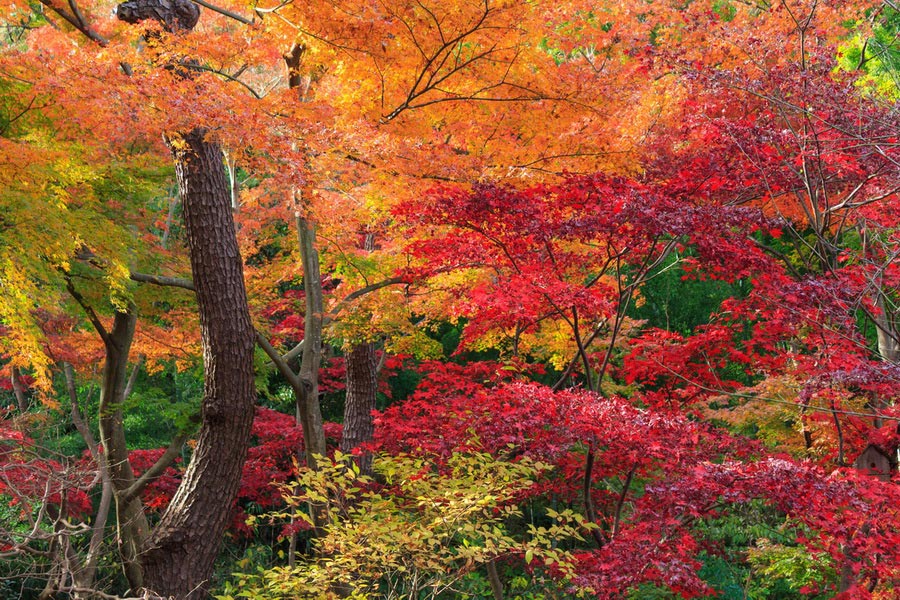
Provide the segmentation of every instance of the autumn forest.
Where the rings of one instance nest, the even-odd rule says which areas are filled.
[[[0,13],[0,598],[134,600],[424,599],[900,599],[900,5],[889,0],[111,0],[6,0]]]

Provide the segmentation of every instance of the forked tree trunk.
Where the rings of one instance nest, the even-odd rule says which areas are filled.
[[[104,344],[105,353],[98,410],[100,438],[106,471],[116,499],[117,539],[123,570],[132,591],[140,590],[144,581],[139,557],[141,544],[149,533],[149,527],[140,499],[135,495],[125,498],[125,492],[135,483],[135,477],[129,461],[124,428],[123,405],[127,395],[128,381],[127,364],[134,336],[137,317],[132,306],[115,313],[112,329],[108,331],[94,310],[75,287],[71,280],[67,278],[67,288],[70,294],[82,307]],[[72,374],[67,371],[67,379],[72,379]],[[76,401],[73,388],[70,393]]]
[[[305,298],[304,332],[303,349],[298,377],[288,376],[296,396],[297,418],[302,427],[304,436],[304,456],[307,468],[316,469],[316,456],[324,456],[326,452],[326,443],[318,391],[318,385],[324,321],[324,304],[315,226],[304,214],[302,191],[296,189],[294,198],[298,210],[295,216],[302,267]],[[297,43],[283,56],[288,72],[288,88],[298,91],[298,99],[303,102],[309,86],[309,78],[302,75],[301,66],[305,45]]]
[[[354,345],[345,356],[346,368],[346,396],[344,414],[343,431],[340,448],[343,453],[348,454],[361,445],[372,440],[374,432],[372,412],[376,407],[377,387],[377,362],[374,342],[366,342]],[[363,453],[354,459],[362,473],[371,474],[371,454]]]
[[[204,394],[201,410],[201,427],[190,464],[170,505],[142,549],[141,560],[144,572],[144,586],[155,593],[180,599],[205,597],[209,578],[237,493],[249,439],[254,411],[253,347],[254,339],[243,278],[243,266],[236,239],[231,207],[230,189],[225,175],[222,148],[208,139],[206,130],[196,129],[171,141],[178,181],[182,193],[184,219],[199,312],[204,363]]]
[[[106,351],[99,407],[99,426],[101,442],[112,485],[115,492],[118,541],[119,549],[125,574],[133,592],[139,590],[143,584],[139,555],[142,543],[149,534],[149,527],[140,498],[122,499],[120,495],[134,483],[135,477],[129,461],[124,428],[123,406],[128,375],[127,362],[135,332],[136,316],[134,311],[116,312],[111,332],[103,336]]]

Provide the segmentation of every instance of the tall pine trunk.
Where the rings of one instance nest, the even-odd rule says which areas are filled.
[[[254,411],[253,347],[254,339],[243,278],[243,266],[236,239],[231,207],[230,189],[226,178],[221,147],[208,139],[206,130],[196,129],[171,141],[179,186],[182,194],[184,219],[199,310],[204,368],[204,394],[201,410],[201,427],[190,464],[171,503],[143,547],[141,556],[145,587],[155,593],[180,599],[205,597],[206,588],[237,493],[249,439]]]
[[[377,382],[377,361],[374,341],[355,344],[345,356],[346,366],[346,398],[345,402],[343,431],[340,448],[342,452],[348,454],[361,445],[372,440],[374,432],[374,425],[372,413],[376,406]],[[367,453],[363,453],[354,459],[361,472],[367,474],[371,473],[371,456]]]
[[[144,544],[140,555],[145,588],[161,595],[181,599],[205,597],[209,579],[238,490],[254,413],[253,349],[255,336],[250,317],[243,277],[243,265],[237,242],[231,206],[231,187],[226,177],[223,151],[204,128],[170,136],[169,142],[174,158],[200,320],[204,373],[204,395],[201,407],[201,427],[192,457],[181,484],[162,518]],[[199,18],[199,8],[188,0],[132,0],[119,5],[116,14],[122,20],[134,24],[149,19],[159,21],[169,31],[192,30]]]

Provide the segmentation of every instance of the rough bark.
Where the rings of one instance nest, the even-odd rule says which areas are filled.
[[[231,206],[231,189],[225,174],[223,151],[203,127],[171,136],[168,141],[174,158],[200,320],[204,373],[204,396],[201,407],[201,427],[192,458],[174,498],[140,552],[145,588],[155,593],[180,599],[204,597],[213,565],[237,493],[251,430],[254,407],[253,352],[254,337],[243,278],[243,265],[236,238]],[[200,15],[199,8],[188,0],[132,0],[117,6],[119,19],[133,24],[155,19],[169,31],[192,30]]]
[[[348,454],[361,445],[372,440],[374,432],[372,412],[376,407],[377,381],[377,362],[374,342],[365,342],[353,346],[345,356],[346,368],[346,397],[345,401],[343,431],[340,448],[342,452]],[[371,454],[363,453],[354,458],[361,472],[371,474]]]
[[[254,390],[252,355],[255,337],[250,318],[243,278],[243,266],[236,239],[230,204],[230,192],[225,174],[221,148],[207,138],[207,131],[196,129],[171,141],[181,193],[194,284],[198,303],[204,364],[204,396],[201,409],[201,427],[191,462],[170,505],[141,550],[145,587],[160,595],[181,598],[203,597],[240,482],[241,471],[249,441],[254,408]]]
[[[199,19],[200,13],[199,7],[189,0],[131,0],[117,5],[116,14],[119,19],[127,23],[136,24],[146,20],[153,20],[161,23],[168,31],[187,30],[193,29]]]

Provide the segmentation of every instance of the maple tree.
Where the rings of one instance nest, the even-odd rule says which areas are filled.
[[[754,4],[723,2],[590,4],[501,1],[247,4],[197,5],[136,0],[121,5],[48,1],[14,4],[0,61],[3,207],[0,253],[5,391],[15,407],[3,422],[2,494],[39,513],[29,528],[4,523],[0,551],[19,561],[48,539],[68,540],[43,558],[48,593],[140,592],[187,597],[206,593],[223,530],[230,526],[235,548],[287,544],[287,564],[237,579],[249,594],[294,576],[295,587],[328,580],[328,593],[408,593],[419,585],[402,574],[384,577],[360,556],[356,528],[371,527],[392,543],[434,537],[442,551],[391,555],[437,585],[473,585],[502,598],[506,573],[527,573],[561,594],[702,597],[725,588],[709,571],[722,562],[749,581],[764,573],[784,587],[760,587],[760,595],[889,597],[897,591],[896,485],[846,468],[869,443],[890,455],[897,447],[896,111],[887,85],[894,11],[871,3],[792,0]],[[128,396],[177,375],[204,384],[196,435],[185,419],[146,449],[135,449]],[[687,297],[723,285],[678,332],[646,310],[662,280]],[[403,472],[402,481],[359,480],[345,453],[331,459],[338,428],[322,421],[322,393],[344,399],[343,453],[357,448],[356,469]],[[77,431],[85,456],[67,460],[35,443],[39,421],[54,418]],[[386,385],[380,361],[419,385],[371,419],[378,386]],[[561,502],[581,514],[581,537],[526,528],[525,517],[547,524]],[[271,509],[289,521],[277,540],[246,528],[245,514]],[[421,497],[471,510],[445,531]],[[534,484],[486,486],[471,470],[526,476]],[[547,542],[565,546],[556,571],[532,568]],[[259,395],[253,391],[253,338],[278,372],[269,377],[260,355]],[[176,370],[203,354],[206,369],[199,379]],[[855,61],[879,84],[833,67]],[[309,524],[286,506],[312,499]],[[252,405],[295,406],[300,419]],[[123,568],[128,583],[109,581],[107,563]],[[115,538],[105,526],[109,510],[118,514]],[[293,456],[304,456],[310,471],[295,472]],[[97,407],[86,387],[102,380]],[[173,157],[179,202],[169,190]],[[736,522],[738,543],[721,532]],[[303,557],[301,539],[321,553]]]

